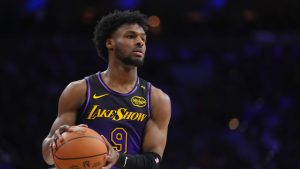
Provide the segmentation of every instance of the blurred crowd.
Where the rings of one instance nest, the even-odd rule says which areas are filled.
[[[208,11],[201,13],[190,12],[188,16],[193,23],[179,17],[178,22],[174,21],[174,16],[166,15],[161,17],[161,28],[151,28],[148,37],[145,65],[139,69],[139,75],[165,91],[172,99],[172,117],[169,129],[168,141],[161,168],[166,169],[300,169],[300,123],[299,107],[300,97],[298,89],[300,85],[300,32],[293,28],[289,29],[281,27],[273,22],[266,26],[259,27],[260,22],[253,21],[255,16],[250,10],[243,13],[247,21],[232,22],[227,15],[223,19],[204,22],[203,18]],[[45,169],[50,167],[42,160],[41,147],[42,140],[46,137],[57,114],[57,105],[60,94],[71,81],[81,79],[90,74],[106,69],[106,63],[98,57],[92,40],[95,12],[93,8],[87,8],[79,21],[72,19],[71,14],[63,15],[66,4],[57,5],[60,1],[54,1],[45,8],[32,13],[29,5],[27,13],[3,8],[2,12],[12,11],[20,15],[10,15],[17,21],[4,20],[12,26],[1,27],[0,50],[1,61],[0,66],[1,87],[0,150],[0,169]],[[213,17],[224,16],[226,15],[222,13]]]

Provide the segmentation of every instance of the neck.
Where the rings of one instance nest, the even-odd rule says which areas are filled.
[[[107,70],[103,72],[104,78],[106,82],[111,82],[115,84],[126,85],[131,85],[136,83],[137,77],[137,68],[136,66],[132,66],[126,65],[123,63],[121,63],[109,62]]]

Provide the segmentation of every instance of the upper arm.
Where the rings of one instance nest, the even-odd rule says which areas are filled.
[[[169,96],[160,90],[152,86],[151,93],[151,115],[146,125],[144,138],[143,147],[143,151],[146,152],[154,152],[158,154],[162,157],[166,145],[167,139],[168,125],[170,120],[171,114],[171,104]]]
[[[61,95],[59,99],[58,108],[58,114],[52,126],[50,131],[49,136],[52,136],[56,129],[57,129],[62,125],[71,125],[69,126],[75,125],[78,111],[81,107],[85,100],[86,96],[86,90],[87,88],[85,80],[78,80],[80,81],[71,82],[64,90]]]

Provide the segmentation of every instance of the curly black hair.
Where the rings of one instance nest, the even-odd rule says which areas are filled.
[[[113,12],[101,18],[101,19],[97,24],[95,27],[93,40],[97,50],[99,56],[106,61],[108,60],[108,50],[106,46],[106,41],[118,28],[124,24],[137,24],[141,26],[144,30],[146,32],[148,31],[147,18],[147,16],[143,14],[138,11],[119,11],[117,10]]]

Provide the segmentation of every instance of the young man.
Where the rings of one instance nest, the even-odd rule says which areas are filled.
[[[109,150],[107,157],[107,165],[103,168],[107,169],[116,167],[127,169],[158,169],[163,155],[167,139],[167,134],[171,113],[171,104],[168,95],[137,76],[137,68],[143,64],[146,47],[146,42],[147,20],[146,16],[137,11],[116,11],[102,18],[98,23],[95,29],[94,36],[94,40],[99,55],[104,59],[108,61],[108,67],[106,71],[97,73],[89,76],[84,79],[70,83],[65,89],[61,95],[58,105],[58,115],[52,126],[48,136],[44,140],[42,146],[44,159],[50,166],[54,163],[51,152],[51,148],[55,148],[57,141],[63,142],[61,135],[64,132],[72,132],[70,126],[80,124],[84,126],[87,125],[104,136]]]

